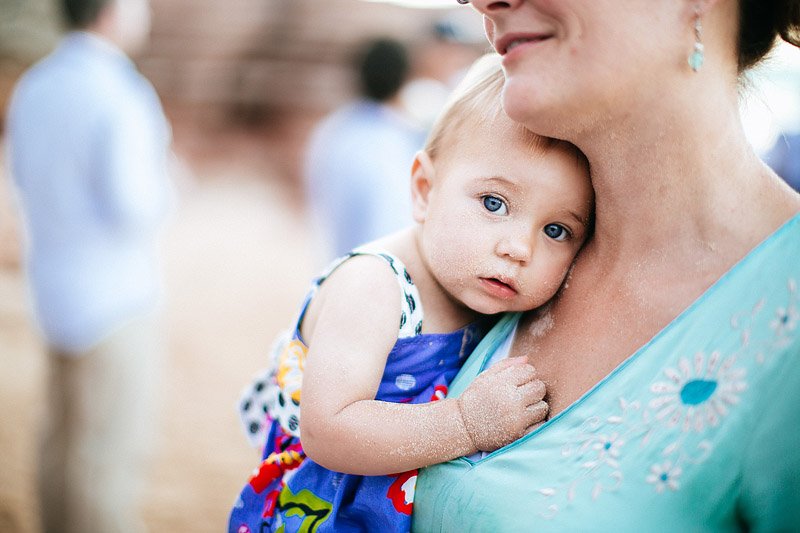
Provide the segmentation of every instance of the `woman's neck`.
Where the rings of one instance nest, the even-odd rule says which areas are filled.
[[[616,122],[616,128],[599,128],[574,141],[586,154],[590,162],[596,198],[596,232],[593,246],[594,251],[616,259],[677,254],[688,259],[697,257],[698,252],[719,253],[723,248],[752,247],[764,236],[763,226],[770,225],[766,205],[774,202],[780,188],[775,177],[757,158],[744,135],[735,102],[706,100],[706,105],[684,110],[663,109],[645,113],[631,113],[631,117],[642,117],[638,123],[630,119]]]

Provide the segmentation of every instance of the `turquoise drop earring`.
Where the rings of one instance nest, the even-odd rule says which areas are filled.
[[[704,47],[701,40],[702,27],[701,22],[700,13],[696,11],[695,16],[694,29],[695,41],[692,53],[689,55],[688,62],[689,65],[694,72],[698,72],[702,67],[704,60]]]

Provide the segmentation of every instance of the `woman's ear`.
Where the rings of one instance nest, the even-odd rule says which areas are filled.
[[[424,151],[419,151],[415,156],[411,171],[411,184],[412,212],[414,220],[418,223],[423,223],[426,217],[428,208],[430,195],[434,178],[434,166],[428,154]]]

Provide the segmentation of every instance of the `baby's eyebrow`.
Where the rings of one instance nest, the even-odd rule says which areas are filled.
[[[485,176],[478,179],[482,182],[498,183],[514,189],[518,189],[519,185],[512,180],[500,175],[495,175],[491,176]]]
[[[588,219],[585,217],[580,216],[579,214],[571,210],[566,210],[566,213],[571,217],[581,224],[581,225],[586,226],[588,225]]]

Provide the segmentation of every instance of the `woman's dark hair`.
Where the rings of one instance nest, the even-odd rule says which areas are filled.
[[[740,0],[740,20],[738,62],[738,67],[741,72],[756,64],[767,55],[779,36],[787,42],[796,46],[800,46],[800,0]]]
[[[68,27],[76,29],[83,29],[95,22],[103,8],[108,4],[110,0],[63,0],[63,11]]]
[[[398,92],[409,75],[410,65],[407,48],[400,42],[389,38],[378,38],[365,44],[358,55],[357,59],[361,94],[369,98],[378,101],[384,101],[394,96]]]

